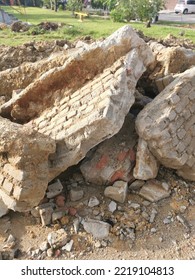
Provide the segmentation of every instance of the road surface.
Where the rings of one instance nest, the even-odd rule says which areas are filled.
[[[186,14],[188,15],[181,14],[176,14],[172,11],[163,11],[159,12],[159,20],[168,21],[177,22],[190,23],[194,23],[195,25],[195,14]]]

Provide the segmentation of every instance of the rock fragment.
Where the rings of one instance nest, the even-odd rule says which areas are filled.
[[[146,141],[140,138],[138,142],[138,146],[136,156],[136,165],[133,171],[133,174],[136,179],[147,180],[155,178],[157,175],[159,167],[159,164],[157,160],[152,154],[149,150]]]
[[[117,209],[117,203],[115,201],[111,201],[108,206],[108,210],[112,213]]]
[[[128,183],[121,181],[117,181],[112,185],[114,186],[109,186],[105,188],[104,194],[105,196],[110,198],[118,202],[123,203],[124,203],[125,200],[127,195]]]
[[[89,207],[94,207],[99,205],[100,203],[100,201],[96,198],[98,197],[93,196],[91,197],[90,198],[88,204]]]
[[[59,179],[56,182],[48,186],[48,188],[46,194],[47,198],[53,198],[61,193],[63,189],[63,185],[61,183]]]
[[[92,234],[94,238],[100,239],[104,239],[104,238],[108,237],[110,228],[110,225],[107,223],[102,221],[91,219],[87,219],[82,222],[84,228],[87,232]]]
[[[67,232],[63,229],[59,229],[59,230],[51,232],[48,235],[47,240],[49,244],[52,248],[58,248],[63,247],[68,241],[69,243],[69,238]]]
[[[75,201],[77,201],[83,198],[84,194],[84,191],[81,189],[76,188],[72,188],[70,191],[70,200],[74,202]]]
[[[156,180],[148,180],[143,186],[140,191],[139,194],[140,195],[146,199],[152,202],[155,202],[165,198],[169,196],[171,192],[168,190],[164,188],[162,183]]]
[[[43,226],[46,226],[51,224],[52,218],[53,209],[49,204],[48,207],[41,208],[39,211],[40,216],[41,218],[41,222]]]

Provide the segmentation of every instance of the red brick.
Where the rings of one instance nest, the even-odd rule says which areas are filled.
[[[69,215],[74,216],[77,214],[77,209],[73,207],[70,207],[68,210]]]
[[[112,176],[110,180],[111,182],[112,183],[118,180],[122,180],[124,176],[125,175],[123,170],[117,170]]]
[[[127,151],[123,151],[119,152],[119,153],[117,157],[117,160],[121,162],[124,161],[127,156],[129,152]]]
[[[100,159],[98,163],[96,164],[96,168],[99,169],[103,169],[107,164],[109,160],[109,156],[105,155],[103,155]]]
[[[65,196],[61,195],[59,195],[55,198],[55,202],[58,207],[64,207],[65,205]]]
[[[129,154],[131,162],[135,162],[136,158],[136,154],[134,150],[132,149],[130,149],[129,152]]]

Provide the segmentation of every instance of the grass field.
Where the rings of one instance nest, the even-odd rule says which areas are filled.
[[[59,23],[63,23],[65,25],[56,31],[48,31],[43,34],[32,35],[30,31],[26,32],[18,33],[11,32],[10,30],[0,30],[0,44],[11,45],[19,45],[26,42],[31,41],[51,40],[56,39],[64,39],[73,40],[79,37],[89,35],[95,39],[108,36],[113,32],[122,26],[127,23],[116,23],[109,19],[105,19],[101,17],[97,17],[91,16],[89,18],[85,18],[83,22],[79,22],[77,18],[73,17],[71,11],[60,11],[56,12],[51,10],[39,8],[34,8],[30,7],[25,9],[25,11],[22,9],[18,9],[16,10],[9,7],[3,7],[4,10],[11,13],[15,15],[19,20],[26,21],[34,25],[40,24],[38,23],[42,22],[47,21]],[[167,24],[159,23],[154,25],[150,28],[146,28],[144,23],[135,22],[131,22],[127,24],[129,24],[133,27],[144,32],[145,35],[155,38],[165,38],[169,33],[177,37],[181,37],[180,36],[181,27],[176,27],[171,24],[165,23]],[[195,44],[195,32],[193,29],[185,28],[185,38],[191,39]],[[182,25],[182,29],[184,28]]]

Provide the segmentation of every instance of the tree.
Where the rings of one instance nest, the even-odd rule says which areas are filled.
[[[81,11],[83,6],[83,1],[81,0],[68,0],[67,7],[67,9],[72,11],[74,14],[74,11]]]
[[[134,19],[138,19],[142,21],[145,20],[150,20],[155,17],[158,13],[164,6],[164,0],[119,0],[117,5],[115,9],[112,10],[111,15],[114,21],[124,21],[124,20],[128,21]]]
[[[114,9],[115,5],[117,4],[117,0],[91,0],[92,7],[94,8],[98,8],[111,10]]]

